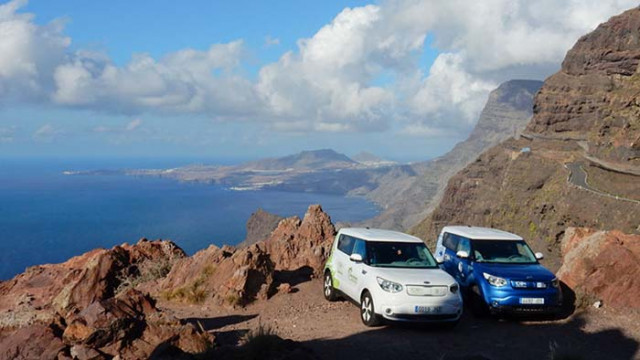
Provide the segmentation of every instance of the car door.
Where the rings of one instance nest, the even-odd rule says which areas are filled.
[[[443,268],[446,272],[455,277],[455,274],[457,265],[456,258],[457,260],[456,254],[458,242],[458,238],[455,234],[445,233],[443,235],[443,239],[444,253],[442,258],[443,260]]]
[[[464,237],[458,237],[456,252],[463,251],[470,255],[468,256],[470,257],[464,258],[455,257],[455,278],[461,286],[469,286],[469,276],[472,269],[471,264],[471,243],[469,239]]]
[[[351,261],[348,271],[349,282],[349,286],[352,287],[351,291],[353,295],[352,298],[359,301],[360,294],[364,286],[365,282],[365,278],[367,274],[366,264],[367,260],[366,247],[366,241],[356,238],[353,249],[352,254],[361,254],[363,261],[361,262],[357,262]]]
[[[337,282],[337,287],[341,292],[350,297],[351,297],[351,288],[349,280],[349,272],[352,267],[352,262],[349,258],[353,250],[353,247],[355,243],[355,238],[347,235],[341,234],[338,239],[336,255],[335,260],[336,268],[334,284]]]

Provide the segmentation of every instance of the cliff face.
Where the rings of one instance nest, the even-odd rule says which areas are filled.
[[[637,70],[640,60],[640,9],[636,8],[614,17],[591,33],[582,37],[568,53],[562,65],[561,71],[547,79],[536,101],[535,110],[536,115],[527,129],[530,133],[555,138],[572,138],[583,139],[588,145],[588,154],[599,159],[640,166],[640,75]]]
[[[475,127],[468,139],[458,144],[448,153],[437,159],[413,165],[410,176],[396,176],[388,180],[388,187],[383,179],[381,185],[367,196],[380,204],[386,204],[385,210],[376,218],[367,223],[374,226],[399,229],[408,229],[426,216],[440,200],[449,178],[472,161],[484,150],[520,133],[529,121],[532,114],[533,98],[543,82],[532,80],[511,80],[502,84],[491,93]]]
[[[567,226],[586,227],[600,230],[619,229],[627,233],[639,232],[640,200],[632,189],[640,182],[637,154],[637,146],[640,130],[638,111],[638,63],[640,27],[640,9],[633,9],[613,18],[592,33],[583,37],[568,54],[561,70],[547,80],[535,98],[534,115],[525,132],[525,138],[506,141],[482,154],[479,158],[452,178],[447,185],[442,201],[432,214],[411,230],[432,244],[442,226],[450,224],[480,225],[500,228],[523,235],[536,250],[546,252],[546,263],[555,270],[559,268],[561,261],[560,243]]]

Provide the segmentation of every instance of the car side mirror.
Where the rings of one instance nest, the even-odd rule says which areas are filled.
[[[438,265],[442,265],[444,262],[444,258],[442,257],[435,257],[436,262]]]
[[[460,250],[462,251],[458,251],[456,254],[457,257],[460,258],[464,259],[469,258],[469,253],[466,251]]]
[[[539,252],[537,252],[534,254],[536,259],[539,260],[543,259],[544,257],[543,253]]]
[[[354,262],[358,263],[363,261],[363,258],[361,254],[355,253],[350,255],[350,260]]]

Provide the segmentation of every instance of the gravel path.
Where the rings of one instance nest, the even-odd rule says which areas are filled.
[[[436,325],[424,326],[393,324],[371,329],[361,324],[356,306],[346,301],[326,302],[321,293],[322,285],[318,279],[298,285],[298,292],[278,295],[267,301],[260,301],[243,309],[226,309],[214,306],[194,306],[160,303],[161,307],[188,321],[199,323],[205,329],[215,334],[219,345],[235,345],[246,332],[261,325],[270,328],[281,337],[299,342],[321,359],[396,359],[398,355],[426,359],[549,359],[550,348],[556,348],[556,353],[578,355],[577,359],[640,359],[640,312],[620,314],[606,308],[590,309],[563,320],[555,321],[530,321],[522,322],[511,320],[481,319],[465,314],[459,325],[453,330],[446,330]]]

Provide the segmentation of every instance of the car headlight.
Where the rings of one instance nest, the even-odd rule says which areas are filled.
[[[559,286],[559,282],[558,278],[555,278],[551,280],[551,284],[554,288],[558,288]]]
[[[388,292],[395,293],[399,292],[403,290],[403,286],[401,284],[394,282],[378,277],[377,276],[377,281],[379,285],[383,290]]]
[[[497,287],[502,287],[506,285],[507,284],[507,280],[503,278],[495,276],[485,273],[483,273],[483,277],[487,280],[490,285]]]
[[[453,284],[449,286],[450,292],[454,294],[458,292],[459,290],[459,286],[456,282],[455,284]]]

